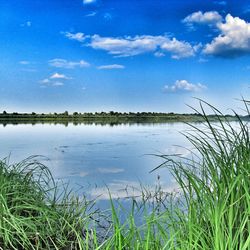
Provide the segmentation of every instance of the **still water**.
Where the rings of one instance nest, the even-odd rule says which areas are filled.
[[[16,162],[32,155],[40,155],[46,157],[46,160],[40,159],[48,166],[56,180],[62,180],[69,183],[70,187],[79,192],[84,192],[88,197],[95,198],[102,200],[108,199],[107,186],[113,197],[126,197],[129,189],[130,195],[136,195],[140,190],[140,186],[153,186],[159,182],[165,190],[170,190],[175,189],[176,185],[171,175],[166,168],[158,170],[152,173],[148,173],[164,161],[160,158],[149,154],[180,154],[186,156],[189,151],[185,148],[190,148],[189,143],[181,133],[187,130],[188,126],[183,123],[167,123],[165,124],[151,124],[129,125],[127,124],[115,126],[105,125],[76,125],[70,124],[67,126],[62,125],[38,124],[33,125],[29,124],[0,126],[0,157],[3,158],[10,155],[10,162]]]

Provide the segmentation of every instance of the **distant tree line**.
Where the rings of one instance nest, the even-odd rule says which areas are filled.
[[[83,123],[108,124],[112,124],[114,125],[124,123],[154,123],[177,122],[199,122],[203,121],[202,115],[198,113],[186,114],[179,114],[171,112],[170,113],[158,112],[118,112],[114,111],[104,112],[76,112],[70,113],[67,111],[60,113],[37,113],[33,112],[29,113],[20,113],[16,112],[10,113],[3,111],[0,115],[0,123],[5,124],[34,123],[34,124],[38,122],[45,123],[61,123],[66,124],[70,122],[77,124]],[[222,117],[222,119],[226,118],[234,120],[235,116],[227,115]],[[209,120],[217,120],[218,117],[214,115],[209,115]]]
[[[84,116],[82,117],[97,116],[101,117],[106,116],[177,116],[181,115],[190,116],[201,116],[201,115],[197,113],[189,114],[184,114],[186,113],[179,114],[171,112],[170,113],[158,112],[118,112],[114,111],[104,112],[82,112],[84,113],[78,112],[74,112],[70,114],[67,110],[61,113],[55,113],[57,112],[51,113],[37,113],[33,112],[29,113],[21,113],[15,112],[9,113],[5,111],[3,111],[0,115],[2,117],[15,117],[13,116],[20,117],[39,117],[43,116],[48,117],[57,117],[78,116]]]

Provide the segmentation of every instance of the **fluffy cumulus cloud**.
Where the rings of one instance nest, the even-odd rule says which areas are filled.
[[[171,57],[175,59],[177,59],[194,56],[201,46],[201,44],[198,44],[194,46],[193,47],[190,43],[182,41],[178,41],[178,40],[174,38],[171,40],[169,40],[165,42],[161,45],[161,49],[164,51],[171,53],[172,56]]]
[[[206,87],[206,86],[200,83],[196,84],[191,83],[186,80],[178,80],[172,85],[165,85],[163,91],[164,89],[164,92],[196,92],[200,91],[207,88]]]
[[[77,40],[75,41],[83,42],[86,38],[87,37],[83,34],[85,33],[78,32],[78,33],[62,32],[66,37],[72,40]]]
[[[211,41],[212,42],[207,44],[203,50],[204,53],[207,54],[221,57],[230,58],[238,57],[239,56],[250,53],[250,23],[243,20],[238,17],[234,17],[229,14],[225,17],[225,22],[217,24],[220,34]]]
[[[197,48],[189,43],[184,41],[180,41],[175,38],[170,38],[166,36],[155,36],[145,35],[132,37],[128,36],[124,37],[102,37],[98,35],[92,36],[89,44],[87,45],[94,49],[98,49],[107,51],[108,53],[118,57],[124,57],[133,56],[145,53],[157,53],[157,55],[166,53],[170,53],[173,58],[178,59],[187,57],[194,56]]]
[[[102,65],[97,67],[98,69],[103,70],[119,69],[124,69],[125,67],[125,66],[118,64],[113,64],[109,65]]]
[[[55,58],[57,59],[53,59],[49,61],[49,65],[55,67],[60,68],[64,68],[71,69],[77,67],[87,67],[91,65],[87,62],[83,60],[80,60],[79,62],[69,61],[68,61],[64,59]]]
[[[222,21],[222,16],[216,11],[212,11],[204,12],[198,11],[189,15],[183,19],[183,22],[190,25],[190,24],[192,25],[193,23],[202,24],[216,24]]]

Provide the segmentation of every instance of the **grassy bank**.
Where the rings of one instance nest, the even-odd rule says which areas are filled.
[[[248,125],[237,116],[238,122],[236,127],[216,109],[211,107],[215,114],[216,123],[212,123],[201,106],[200,116],[204,122],[201,126],[190,125],[191,131],[184,134],[192,144],[194,149],[188,159],[177,155],[159,155],[163,160],[163,164],[155,169],[165,167],[169,169],[180,187],[178,193],[166,195],[167,200],[163,199],[163,195],[159,189],[156,194],[152,194],[157,205],[149,210],[146,201],[138,205],[136,200],[131,200],[131,211],[124,210],[121,203],[119,207],[111,198],[110,205],[110,214],[111,224],[105,229],[106,235],[101,235],[98,230],[98,220],[88,209],[91,205],[84,200],[75,197],[66,191],[60,193],[58,188],[47,168],[33,159],[29,159],[15,165],[9,165],[5,160],[0,163],[0,246],[4,249],[146,249],[217,249],[239,249],[243,250],[250,249],[250,142]],[[121,220],[121,215],[126,214],[126,220]],[[138,213],[141,217],[138,223]]]

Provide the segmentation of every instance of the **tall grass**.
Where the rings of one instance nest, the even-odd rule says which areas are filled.
[[[26,249],[86,249],[88,242],[84,239],[88,237],[88,233],[83,236],[83,230],[89,223],[91,214],[87,214],[88,203],[70,194],[66,189],[60,192],[48,169],[43,165],[35,160],[35,158],[31,157],[17,164],[8,164],[8,160],[0,161],[0,249]]]
[[[178,211],[178,222],[174,229],[175,234],[170,236],[174,238],[175,247],[182,249],[250,249],[250,150],[249,129],[248,124],[243,122],[238,115],[238,128],[230,122],[225,119],[221,120],[221,112],[207,103],[204,103],[212,109],[217,117],[217,123],[211,123],[205,113],[202,102],[200,106],[202,116],[205,122],[201,128],[190,124],[194,132],[184,134],[192,144],[198,155],[184,161],[169,159],[167,164],[170,168],[181,189],[184,199],[184,211]]]
[[[90,217],[87,213],[88,204],[81,202],[68,193],[62,196],[58,195],[57,189],[47,168],[36,162],[27,160],[19,164],[10,166],[5,162],[0,162],[0,246],[4,249],[146,249],[195,249],[210,249],[217,250],[232,249],[250,250],[250,141],[248,124],[238,116],[237,126],[222,116],[221,112],[207,103],[201,102],[200,111],[196,110],[202,116],[204,123],[200,125],[189,124],[192,130],[184,134],[193,146],[192,154],[187,158],[176,155],[157,155],[163,159],[163,163],[155,169],[167,167],[173,175],[179,186],[179,192],[175,194],[170,194],[165,197],[160,187],[152,198],[156,200],[156,206],[150,207],[147,202],[148,192],[142,192],[143,203],[138,203],[138,199],[132,201],[130,210],[110,199],[110,208],[112,220],[112,227],[107,229],[107,235],[101,239],[96,226],[90,231]],[[217,121],[212,123],[204,111],[204,105],[210,107],[214,112]]]

